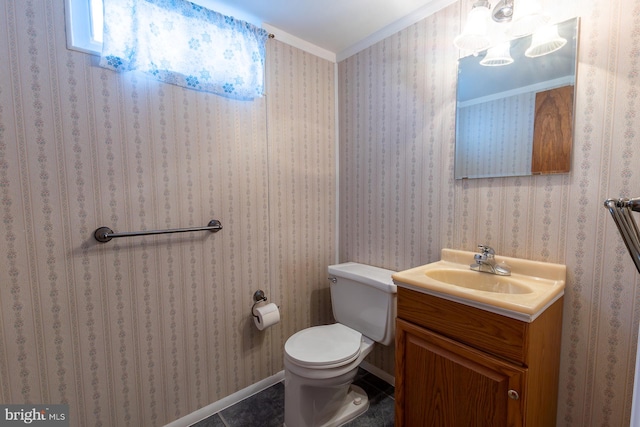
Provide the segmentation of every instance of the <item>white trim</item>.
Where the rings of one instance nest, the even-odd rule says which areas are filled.
[[[433,0],[414,12],[377,31],[364,39],[338,53],[337,54],[337,63],[357,53],[402,30],[416,23],[450,5],[458,0]]]
[[[327,50],[290,34],[276,27],[263,22],[261,27],[275,35],[278,40],[332,62],[339,62],[406,28],[448,6],[458,0],[432,0],[426,5],[414,12],[377,31],[366,38],[338,53]],[[91,54],[99,55],[102,49],[102,44],[94,41],[91,36],[91,25],[89,0],[65,0],[65,9],[67,33],[67,48]],[[256,26],[260,26],[259,18],[239,11],[215,0],[192,0],[193,2],[252,23]]]
[[[165,427],[187,427],[193,424],[211,416],[237,403],[262,391],[284,380],[284,371],[281,371],[272,376],[262,380],[224,398],[208,405],[166,425]]]
[[[218,401],[210,404],[164,426],[167,427],[188,427],[195,423],[199,422],[232,406],[247,398],[252,396],[284,380],[285,375],[284,370],[274,375],[249,386]],[[364,360],[360,365],[361,368],[391,385],[395,387],[395,377]]]
[[[638,341],[638,346],[636,352],[636,360],[634,378],[633,394],[632,399],[631,421],[630,426],[632,427],[640,425],[640,359],[640,338]],[[639,334],[640,337],[640,331]]]
[[[571,75],[529,85],[506,91],[464,101],[458,102],[457,107],[462,108],[484,103],[513,96],[530,93],[536,93],[538,92],[575,84],[575,77]]]
[[[395,387],[395,377],[392,375],[373,365],[365,360],[365,361],[361,362],[360,367],[391,385]]]
[[[334,260],[335,264],[338,264],[340,260],[340,126],[340,104],[339,99],[340,95],[339,78],[339,66],[336,62],[334,65],[334,102],[335,116],[334,120],[335,132],[334,152],[335,164],[335,175],[336,179],[335,184],[335,221],[336,227],[334,232],[335,234],[335,256]]]
[[[67,41],[67,48],[73,50],[96,55],[100,55],[102,48],[102,44],[95,41],[92,36],[91,21],[91,14],[89,0],[65,0],[66,37]]]
[[[290,34],[276,27],[266,23],[263,23],[261,27],[275,35],[275,39],[305,51],[319,57],[335,63],[336,61],[336,55],[335,53],[320,47]]]

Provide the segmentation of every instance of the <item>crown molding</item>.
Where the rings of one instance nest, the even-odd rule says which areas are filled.
[[[331,62],[336,63],[336,55],[335,53],[320,47],[290,34],[276,27],[266,23],[262,23],[262,28],[275,35],[275,39],[300,49]]]
[[[410,14],[377,31],[366,38],[355,44],[336,54],[337,63],[348,58],[390,36],[416,23],[450,5],[457,2],[457,0],[433,0],[421,8]]]
[[[320,47],[290,34],[276,27],[266,23],[261,24],[264,29],[275,35],[276,39],[327,60],[336,63],[348,58],[353,55],[367,48],[392,35],[397,33],[448,6],[459,0],[433,0],[421,8],[410,14],[382,28],[364,39],[340,52],[336,53]]]

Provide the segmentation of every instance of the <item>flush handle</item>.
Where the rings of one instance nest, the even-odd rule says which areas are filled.
[[[514,390],[508,390],[508,394],[507,392],[509,398],[515,400],[519,400],[520,397],[518,392]]]

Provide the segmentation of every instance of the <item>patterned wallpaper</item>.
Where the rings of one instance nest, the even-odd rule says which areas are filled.
[[[69,403],[72,426],[161,426],[282,370],[283,342],[294,332],[310,325],[332,321],[325,267],[336,259],[335,65],[274,40],[268,42],[267,96],[254,102],[239,102],[163,84],[134,73],[120,75],[96,66],[96,57],[66,49],[64,2],[57,0],[0,1],[0,218],[0,403]],[[116,239],[104,245],[92,238],[93,230],[103,225],[119,231],[203,226],[214,218],[222,221],[223,231]],[[282,322],[262,333],[254,327],[250,314],[253,292],[259,289],[281,306]]]
[[[640,125],[638,91],[640,80],[640,0],[542,2],[560,18],[582,17],[576,95],[576,118],[572,173],[563,175],[483,179],[457,181],[453,179],[455,127],[455,85],[457,52],[451,44],[473,2],[464,0],[447,8],[353,56],[339,64],[340,100],[340,257],[393,269],[403,269],[438,260],[441,247],[475,250],[478,243],[487,243],[504,255],[567,264],[568,274],[564,311],[558,426],[629,426],[640,305],[639,276],[602,201],[610,197],[640,197]],[[393,368],[393,356],[388,350],[375,353],[374,362],[390,372]]]
[[[3,403],[70,403],[73,425],[120,426],[163,425],[281,370],[283,341],[297,329],[331,320],[325,268],[336,256],[335,229],[339,226],[341,258],[399,270],[438,259],[442,247],[473,250],[479,242],[493,245],[500,254],[568,264],[558,419],[563,426],[628,426],[640,305],[638,275],[602,202],[608,197],[638,196],[638,47],[640,43],[640,0],[544,2],[563,17],[581,16],[580,60],[576,90],[576,126],[572,173],[563,175],[454,181],[453,174],[455,127],[455,65],[458,53],[450,44],[473,1],[461,1],[339,63],[340,122],[340,183],[335,182],[333,64],[276,41],[268,42],[267,97],[254,103],[236,102],[160,84],[136,74],[119,75],[96,67],[94,57],[65,49],[64,8],[58,0],[27,0],[0,4],[0,138],[0,214],[2,221],[0,256],[0,398]],[[104,224],[118,231],[204,225],[214,217],[224,224],[223,232],[121,239],[102,245],[92,240],[93,229]],[[260,287],[282,308],[282,323],[262,334],[250,325],[251,294]],[[392,349],[378,348],[369,360],[392,373]],[[340,204],[340,223],[335,222],[336,198]]]
[[[474,104],[457,108],[456,136],[455,165],[454,176],[477,178],[496,176],[522,176],[531,174],[536,93],[532,92]]]

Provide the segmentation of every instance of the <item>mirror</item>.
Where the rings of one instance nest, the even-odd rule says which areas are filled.
[[[567,41],[561,48],[551,53],[533,58],[525,56],[525,51],[531,46],[532,35],[511,40],[511,54],[514,63],[501,66],[484,66],[479,63],[486,55],[486,51],[478,55],[461,58],[458,63],[457,103],[456,116],[455,179],[515,176],[569,172],[573,129],[574,88],[576,79],[578,24],[578,17],[557,24],[559,35]]]

